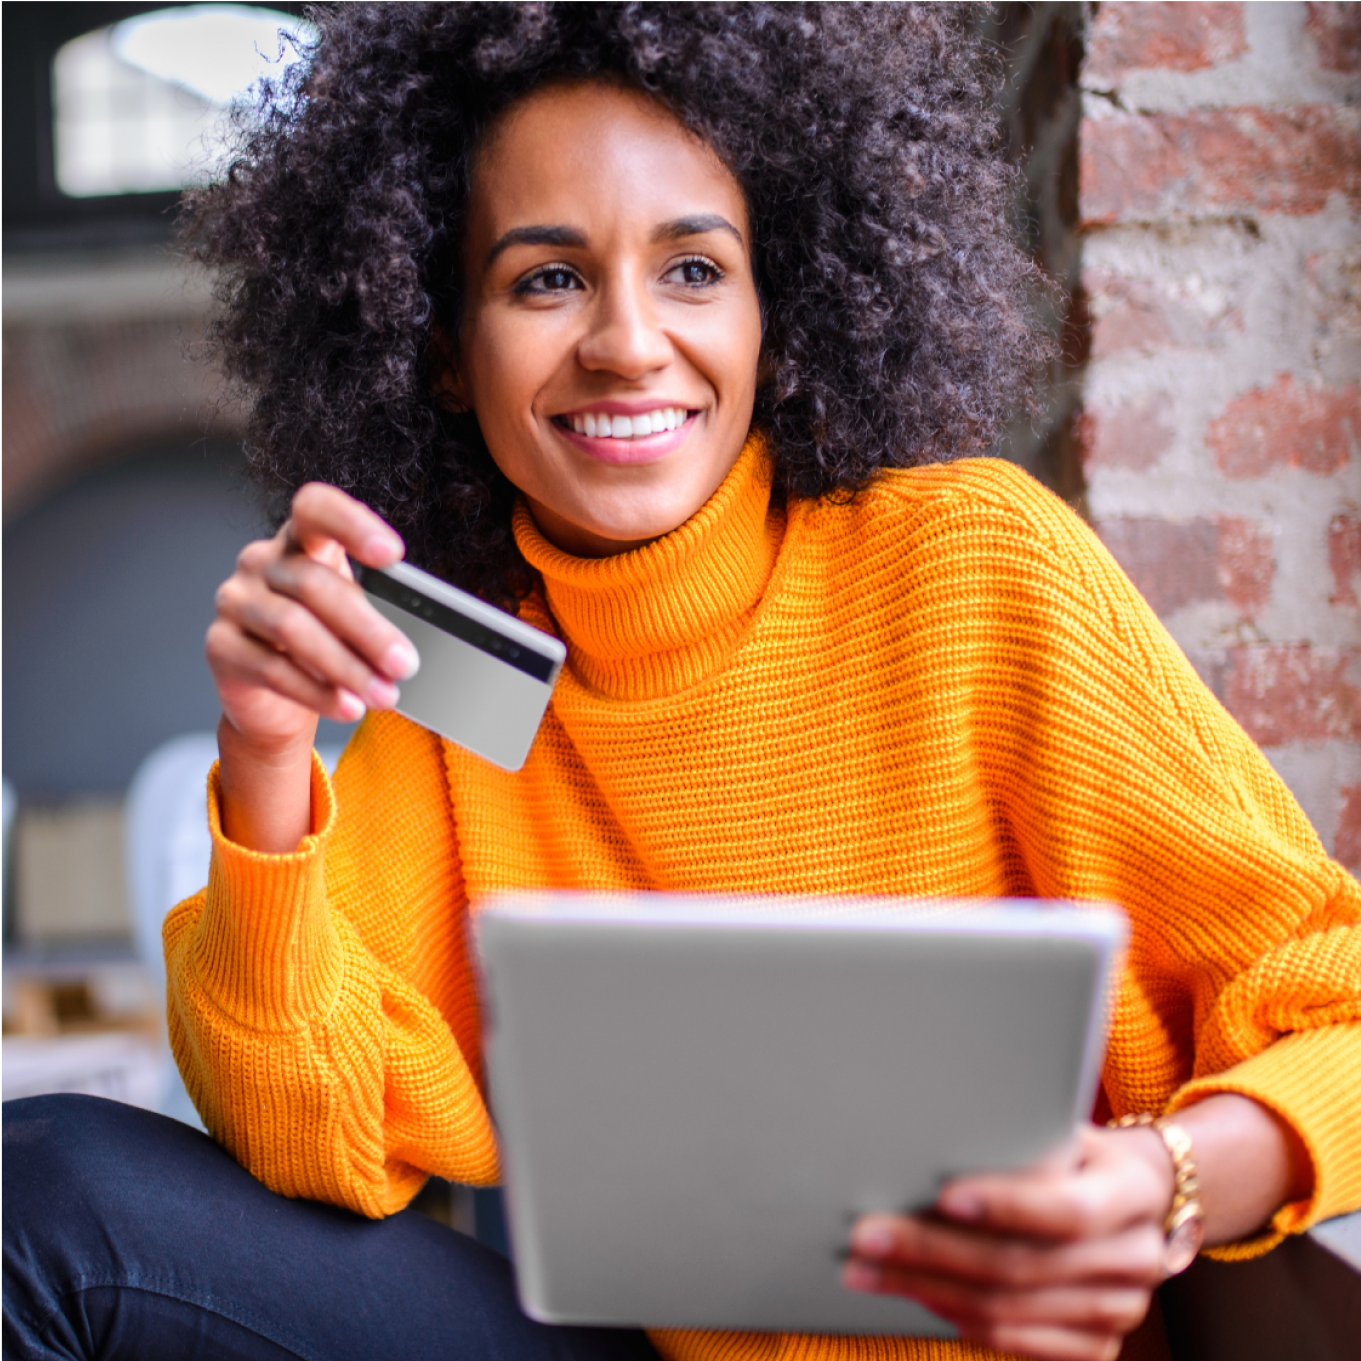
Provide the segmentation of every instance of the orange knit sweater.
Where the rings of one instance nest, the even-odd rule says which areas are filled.
[[[888,474],[850,504],[796,501],[786,513],[770,505],[768,463],[754,439],[709,504],[671,536],[614,560],[578,561],[550,547],[521,509],[515,535],[544,582],[524,616],[567,639],[571,655],[525,769],[509,775],[395,715],[372,714],[357,730],[332,784],[314,767],[312,832],[291,856],[254,854],[222,838],[211,777],[214,853],[208,889],[177,907],[165,924],[173,1049],[207,1128],[245,1166],[274,1189],[384,1215],[403,1206],[429,1173],[481,1184],[497,1178],[495,1134],[482,1099],[477,1004],[463,937],[468,902],[493,889],[532,886],[848,895],[1023,895],[1119,901],[1131,915],[1132,943],[1116,1003],[1098,1115],[1174,1107],[1213,1091],[1241,1091],[1267,1104],[1298,1129],[1315,1163],[1314,1199],[1285,1209],[1254,1251],[1319,1217],[1361,1207],[1361,887],[1332,862],[1273,770],[1209,694],[1094,536],[1060,503],[1006,462],[975,460]],[[957,1342],[668,1332],[654,1337],[664,1356],[696,1361],[772,1358],[966,1358],[992,1354]]]

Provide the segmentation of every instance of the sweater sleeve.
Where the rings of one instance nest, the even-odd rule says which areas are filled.
[[[1313,1197],[1278,1213],[1269,1231],[1251,1242],[1215,1250],[1217,1256],[1249,1256],[1320,1219],[1361,1208],[1361,885],[1328,856],[1304,814],[1265,758],[1204,685],[1165,629],[1091,532],[1059,502],[1031,485],[987,509],[988,554],[1016,557],[1005,588],[994,601],[987,665],[1002,674],[1011,716],[1002,724],[989,712],[976,717],[993,802],[1034,892],[1044,897],[1111,901],[1126,909],[1132,928],[1126,966],[1114,1004],[1103,1088],[1112,1113],[1175,1110],[1217,1092],[1244,1093],[1268,1107],[1297,1131],[1313,1162]]]
[[[176,1059],[207,1130],[248,1170],[278,1193],[327,1201],[376,1218],[401,1209],[430,1173],[479,1185],[497,1179],[494,1135],[480,1089],[476,1000],[465,952],[466,903],[439,739],[394,715],[370,715],[355,734],[332,783],[314,756],[312,778],[313,828],[291,855],[265,855],[235,845],[222,834],[216,766],[208,779],[213,858],[206,890],[176,907],[165,921],[169,1031]]]

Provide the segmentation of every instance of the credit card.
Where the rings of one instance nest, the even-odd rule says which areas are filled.
[[[563,642],[410,564],[398,563],[381,570],[350,561],[356,577],[374,608],[403,632],[421,657],[417,675],[402,683],[396,711],[505,769],[515,771],[523,767],[567,652]]]

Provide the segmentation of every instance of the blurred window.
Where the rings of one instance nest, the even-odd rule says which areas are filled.
[[[229,106],[247,97],[262,78],[278,82],[301,46],[315,39],[314,26],[275,9],[231,4],[201,4],[150,11],[82,35],[61,46],[52,63],[53,143],[56,183],[63,194],[76,198],[173,190],[209,176],[219,153],[214,137]]]

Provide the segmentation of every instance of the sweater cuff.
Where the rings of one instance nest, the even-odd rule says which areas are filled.
[[[214,1004],[241,1024],[263,1031],[301,1030],[325,1016],[339,990],[343,972],[342,947],[329,911],[325,888],[324,853],[336,819],[336,801],[326,769],[314,751],[311,774],[312,829],[291,854],[268,854],[249,850],[226,838],[221,827],[219,766],[215,763],[208,778],[208,814],[213,846],[206,900],[191,949],[195,978]]]
[[[1361,1023],[1346,1023],[1289,1033],[1263,1051],[1225,1071],[1186,1083],[1167,1105],[1170,1114],[1217,1093],[1235,1093],[1256,1100],[1294,1129],[1312,1160],[1313,1192],[1308,1200],[1289,1203],[1278,1211],[1265,1231],[1252,1239],[1211,1249],[1209,1254],[1224,1261],[1255,1257],[1275,1246],[1287,1234],[1301,1232],[1317,1222],[1361,1207]]]

